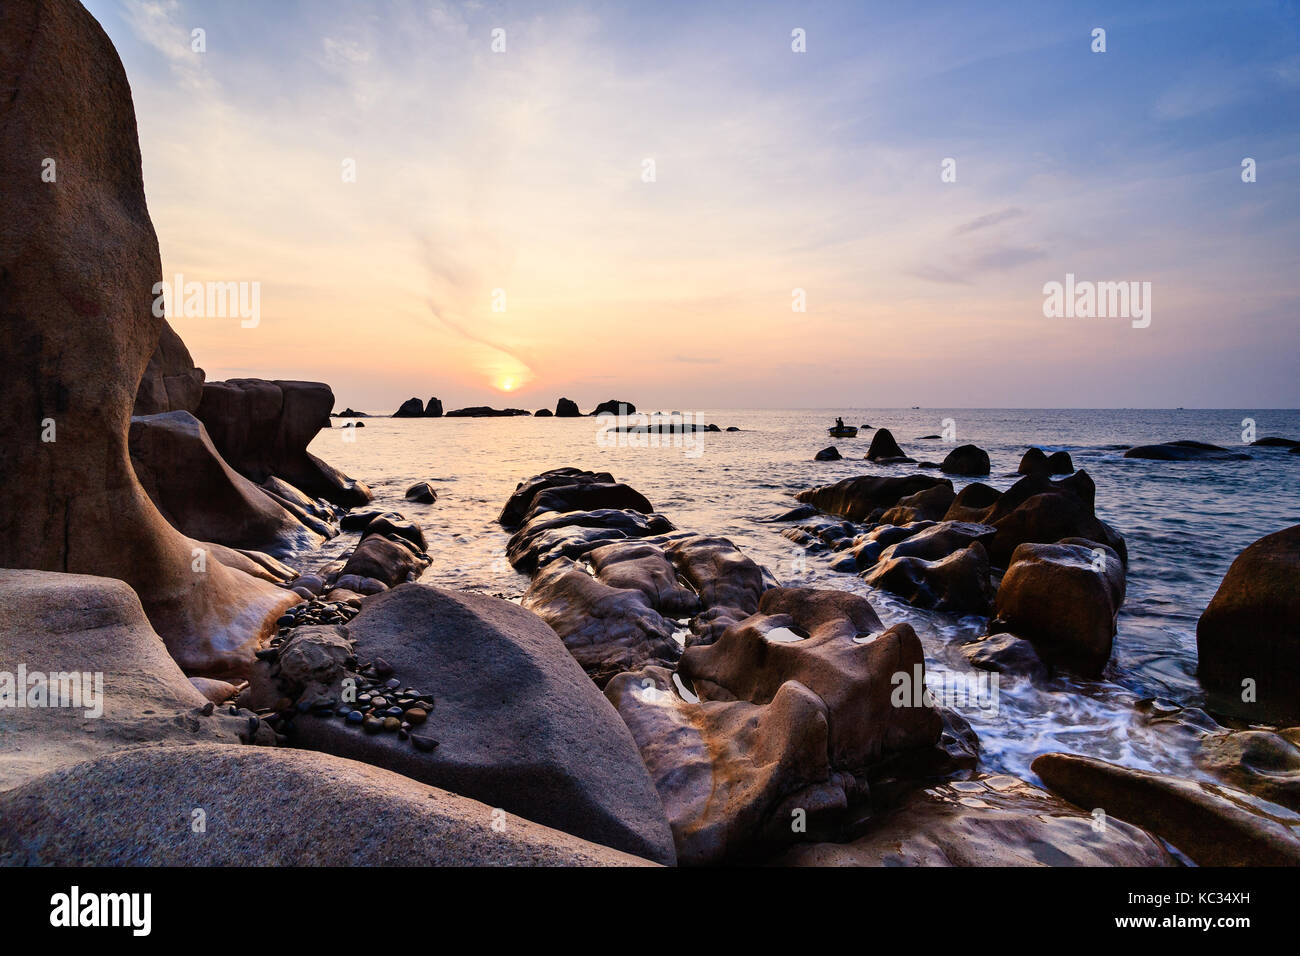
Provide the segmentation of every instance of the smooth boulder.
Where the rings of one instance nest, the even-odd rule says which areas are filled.
[[[945,458],[941,465],[941,469],[944,473],[965,476],[987,475],[990,471],[990,460],[987,452],[973,444],[966,444],[953,449]]]

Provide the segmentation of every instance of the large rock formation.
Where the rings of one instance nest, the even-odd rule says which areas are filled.
[[[205,383],[197,414],[223,458],[240,473],[259,484],[274,475],[309,494],[351,508],[368,502],[372,497],[367,486],[346,476],[308,452],[307,446],[322,428],[328,428],[335,396],[325,383],[252,379],[234,379],[226,381]]]
[[[0,15],[0,181],[6,184],[0,200],[0,348],[7,364],[0,391],[0,566],[95,574],[124,580],[136,590],[152,624],[184,668],[216,675],[240,671],[292,595],[221,564],[167,523],[137,481],[128,456],[128,426],[143,375],[160,342],[164,320],[153,314],[154,288],[162,273],[157,241],[146,207],[134,113],[125,73],[109,39],[86,10],[71,0],[5,0]],[[56,160],[57,180],[42,182],[44,159]]]
[[[795,496],[796,500],[810,504],[825,512],[839,515],[852,521],[875,520],[889,509],[899,504],[900,500],[939,486],[946,486],[951,492],[952,484],[949,479],[916,474],[902,477],[864,476],[847,478],[835,483],[799,492]]]
[[[911,462],[915,460],[905,455],[889,430],[881,427],[874,435],[867,454],[866,458],[874,462],[887,464]]]
[[[599,403],[590,414],[594,416],[606,415],[615,416],[628,416],[636,413],[636,407],[631,403],[612,399]]]
[[[149,361],[137,392],[133,416],[150,415],[174,411],[196,412],[200,402],[205,376],[203,370],[195,367],[187,347],[168,322],[163,321],[158,344]]]
[[[911,793],[899,806],[872,818],[864,835],[848,843],[819,843],[794,847],[777,862],[787,866],[951,866],[964,867],[1023,866],[1175,866],[1175,861],[1157,840],[1138,828],[1114,819],[1101,829],[1092,817],[1039,788],[1008,775],[981,776],[973,779],[936,785]]]
[[[279,557],[319,546],[325,538],[264,490],[233,470],[216,451],[201,422],[184,410],[132,418],[129,435],[129,447],[134,471],[153,502],[176,529],[191,537],[235,547],[260,550]]]
[[[133,750],[54,771],[0,797],[0,865],[81,866],[329,866],[333,867],[436,866],[647,866],[647,861],[514,816],[487,805],[378,768],[325,754],[272,748],[203,745]],[[203,829],[194,828],[195,810],[203,811]]]
[[[0,736],[0,792],[35,776],[118,749],[199,742],[239,743],[239,733],[247,733],[247,717],[231,717],[223,711],[203,716],[206,700],[186,678],[148,622],[136,594],[123,582],[108,578],[37,571],[0,569],[0,674],[11,675],[15,686],[5,689]],[[52,706],[56,694],[62,706]]]
[[[437,749],[422,752],[392,733],[371,735],[339,718],[305,715],[296,719],[292,740],[300,745],[381,766],[567,832],[660,862],[673,862],[672,841],[659,799],[626,727],[548,626],[532,614],[504,600],[412,584],[371,598],[346,627],[360,660],[384,659],[404,683],[433,692],[437,702],[422,731],[437,740]]]
[[[1284,819],[1273,809],[1242,791],[1124,767],[1093,758],[1051,752],[1034,759],[1032,769],[1051,790],[1083,809],[1099,808],[1107,815],[1140,826],[1169,842],[1200,866],[1300,866],[1300,824],[1292,817]]]
[[[1117,554],[1111,548],[1083,539],[1067,538],[1056,544],[1022,544],[1016,548],[997,593],[992,631],[1008,631],[1031,641],[1043,660],[1064,665],[1091,677],[1099,677],[1110,657],[1118,612],[1125,598],[1125,572]]]
[[[1212,600],[1197,625],[1198,676],[1205,687],[1236,703],[1238,711],[1300,716],[1300,524],[1267,536],[1248,546],[1232,563]]]
[[[558,400],[554,415],[556,417],[567,418],[580,417],[581,413],[577,404],[570,399],[562,397]]]

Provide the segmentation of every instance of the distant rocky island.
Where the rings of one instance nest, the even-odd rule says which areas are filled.
[[[548,417],[567,418],[585,417],[576,403],[567,398],[560,398],[554,411],[545,408],[532,412],[517,408],[499,409],[487,406],[473,406],[444,412],[442,401],[432,396],[427,403],[422,403],[419,398],[413,397],[403,402],[391,418],[433,418],[446,417],[450,418],[465,417],[474,418],[532,416],[542,418]],[[636,407],[631,403],[610,399],[599,404],[586,416],[611,415],[630,415],[636,413]],[[334,414],[339,417],[365,417],[349,409]]]

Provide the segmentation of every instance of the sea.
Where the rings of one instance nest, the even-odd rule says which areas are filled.
[[[503,558],[507,534],[495,519],[519,481],[560,465],[609,472],[640,491],[681,530],[726,536],[783,584],[853,591],[869,599],[886,626],[903,620],[914,626],[926,649],[928,680],[957,688],[974,675],[958,648],[985,632],[986,619],[920,610],[852,575],[830,571],[828,554],[806,554],[780,533],[789,525],[761,521],[795,506],[794,493],[851,476],[911,474],[916,465],[877,466],[864,458],[875,428],[888,428],[908,456],[938,462],[955,444],[974,443],[989,452],[993,468],[988,478],[953,480],[957,488],[978,479],[1005,490],[1017,480],[1018,461],[1029,446],[1066,451],[1097,485],[1097,515],[1125,536],[1131,563],[1111,664],[1100,681],[1058,676],[1044,683],[999,674],[996,687],[946,702],[968,719],[981,740],[981,769],[1035,779],[1029,765],[1036,755],[1053,750],[1093,756],[1132,767],[1207,779],[1195,765],[1198,735],[1214,725],[1200,710],[1206,703],[1196,676],[1196,623],[1235,556],[1259,537],[1300,523],[1300,453],[1249,445],[1250,437],[1300,438],[1300,410],[1235,409],[826,409],[663,409],[725,430],[658,440],[611,436],[597,418],[396,419],[377,411],[358,429],[331,428],[318,434],[309,451],[370,486],[377,507],[403,512],[423,527],[433,561],[421,581],[519,599],[529,582]],[[1250,454],[1246,461],[1178,463],[1123,458],[1127,447],[1181,439],[1203,441]],[[349,532],[290,562],[306,570],[351,551],[357,536]],[[404,500],[405,489],[424,479],[438,491],[436,504],[423,505]],[[857,438],[828,438],[836,417],[862,429]],[[817,463],[815,453],[834,443],[844,458]]]

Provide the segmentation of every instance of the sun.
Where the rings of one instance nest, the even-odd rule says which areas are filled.
[[[505,392],[512,392],[518,385],[517,380],[513,377],[505,377],[500,379],[497,384],[498,388]]]

